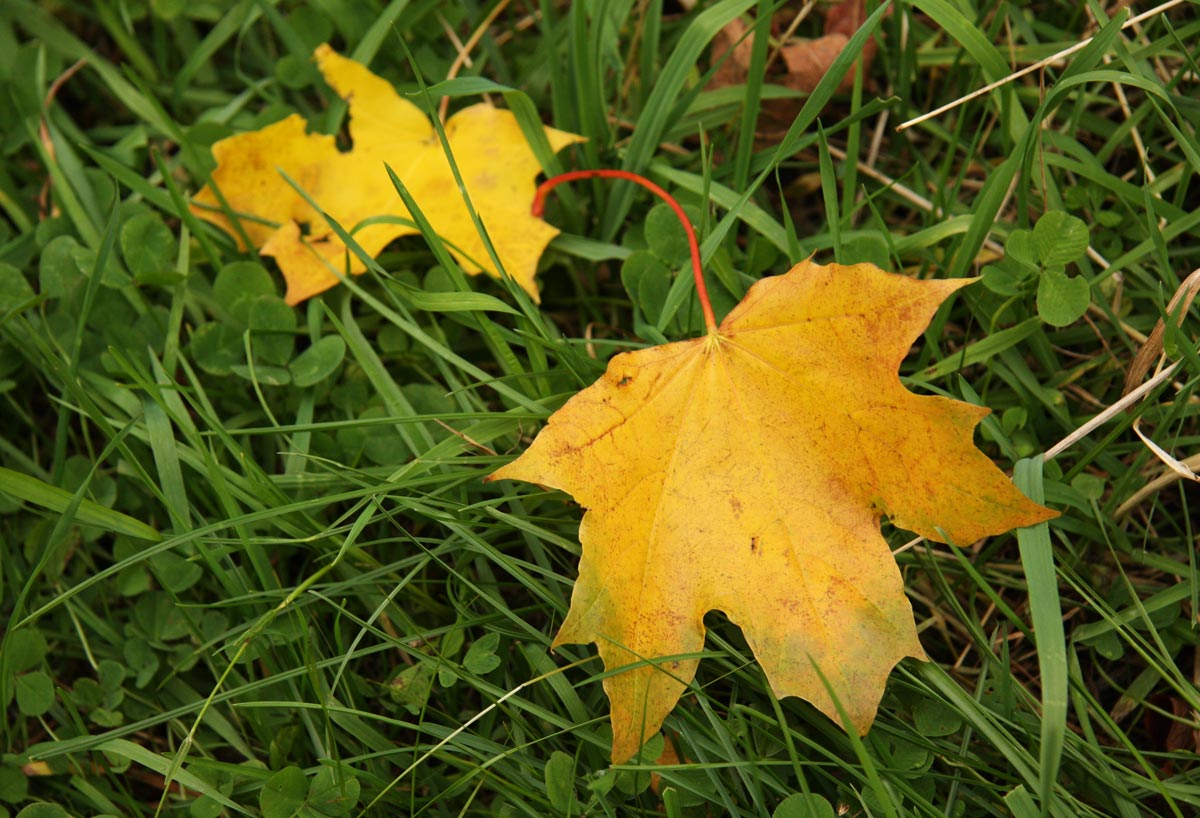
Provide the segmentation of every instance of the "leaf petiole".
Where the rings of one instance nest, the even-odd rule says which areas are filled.
[[[717,332],[717,324],[703,277],[701,259],[698,242],[690,220],[678,202],[664,189],[641,175],[627,171],[611,169],[591,169],[566,172],[546,179],[538,186],[531,209],[532,216],[539,217],[543,215],[546,195],[556,186],[565,182],[598,177],[623,179],[636,183],[649,190],[669,205],[682,223],[687,236],[692,265],[692,271],[698,298],[702,308],[707,332],[711,335]]]

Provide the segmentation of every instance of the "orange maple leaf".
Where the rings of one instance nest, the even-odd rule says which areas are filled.
[[[785,275],[758,281],[738,306],[707,337],[616,355],[602,378],[553,414],[528,451],[487,478],[522,480],[565,490],[587,509],[579,531],[584,550],[570,610],[553,644],[596,642],[607,669],[631,668],[604,681],[611,704],[615,763],[627,760],[660,726],[694,676],[704,641],[704,613],[718,608],[741,627],[777,696],[799,695],[839,722],[832,691],[860,734],[872,723],[890,670],[905,656],[924,658],[899,570],[880,531],[880,516],[931,539],[963,544],[1056,515],[1024,497],[972,441],[974,428],[990,410],[946,398],[914,395],[901,385],[898,366],[941,302],[971,280],[920,281],[884,272],[871,264],[821,266],[805,260]]]
[[[393,86],[364,67],[321,44],[314,54],[325,80],[349,103],[352,150],[340,153],[332,136],[306,133],[305,119],[295,114],[262,129],[221,140],[212,146],[218,164],[209,183],[193,200],[192,212],[236,235],[242,250],[249,249],[219,203],[215,187],[236,216],[241,230],[262,255],[274,256],[287,282],[286,302],[293,305],[336,285],[339,280],[331,268],[357,274],[366,269],[362,261],[348,250],[323,217],[283,178],[286,173],[373,258],[394,238],[419,233],[387,175],[384,164],[391,166],[466,272],[499,276],[473,223],[434,127],[417,106],[398,95]],[[446,137],[471,200],[487,229],[503,268],[536,301],[539,295],[534,279],[539,257],[558,230],[528,212],[540,166],[512,113],[481,103],[457,112],[445,125]],[[556,152],[584,137],[545,127],[550,145]],[[393,217],[380,222],[361,224],[377,217]]]

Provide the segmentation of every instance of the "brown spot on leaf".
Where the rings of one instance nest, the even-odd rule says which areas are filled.
[[[812,92],[866,18],[865,0],[842,0],[827,9],[822,36],[811,38],[796,36],[794,29],[799,3],[784,4],[770,21],[770,37],[781,39],[778,47],[773,46],[774,56],[765,67],[765,81],[807,93]],[[747,82],[752,57],[755,32],[740,18],[736,18],[717,33],[712,42],[711,63],[717,67],[709,87],[715,89]],[[804,99],[774,99],[763,102],[757,137],[762,142],[772,142],[788,128],[803,103]],[[875,38],[871,37],[864,46],[858,68],[868,73],[877,48]],[[846,93],[853,87],[855,68],[842,78],[837,93]]]

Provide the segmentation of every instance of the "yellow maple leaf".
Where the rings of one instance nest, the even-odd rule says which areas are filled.
[[[193,199],[192,212],[234,234],[245,251],[245,242],[220,205],[215,186],[236,216],[243,233],[262,254],[275,257],[287,283],[286,302],[294,305],[339,283],[330,267],[358,274],[366,267],[337,237],[321,213],[313,209],[283,177],[287,174],[373,258],[393,239],[420,232],[414,225],[385,222],[358,226],[365,220],[384,217],[412,220],[388,177],[384,165],[390,165],[465,271],[499,276],[472,221],[433,125],[420,110],[367,68],[321,44],[314,55],[325,80],[349,103],[351,151],[339,152],[333,136],[306,133],[306,122],[296,113],[263,129],[220,140],[212,148],[217,165],[209,184]],[[534,180],[541,169],[513,114],[484,103],[458,111],[445,125],[447,139],[471,201],[483,221],[503,268],[536,301],[539,295],[534,279],[539,257],[558,230],[528,213],[535,189]],[[552,149],[557,151],[584,138],[562,131],[544,128]]]
[[[705,638],[704,614],[718,608],[742,628],[776,695],[798,695],[840,722],[825,681],[860,733],[872,723],[890,670],[905,656],[924,658],[899,570],[880,531],[880,516],[931,539],[963,543],[1056,516],[1025,497],[973,443],[973,430],[989,410],[946,398],[911,394],[897,377],[900,363],[941,302],[971,280],[920,281],[884,272],[871,264],[822,266],[805,261],[784,275],[760,281],[707,337],[616,355],[602,378],[558,410],[525,453],[487,478],[522,480],[565,490],[587,509],[579,531],[584,551],[568,614],[553,644],[596,642],[607,670],[632,667],[603,681],[612,707],[614,763],[628,759],[661,724],[694,676]]]

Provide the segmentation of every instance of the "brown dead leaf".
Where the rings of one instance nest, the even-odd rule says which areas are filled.
[[[865,0],[844,0],[827,11],[825,23],[825,34],[844,34],[848,39],[863,23],[867,17],[865,5]],[[872,52],[876,49],[873,39],[868,41],[868,46]]]
[[[663,750],[659,756],[654,762],[654,767],[663,767],[676,766],[687,762],[680,753],[673,735],[670,731],[664,731],[664,745]],[[661,797],[662,779],[661,774],[652,771],[650,779],[650,789],[657,796]]]
[[[1127,394],[1140,385],[1156,359],[1162,354],[1165,340],[1165,321],[1160,318],[1155,324],[1151,333],[1133,359],[1127,372],[1123,394]],[[1167,315],[1176,316],[1177,323],[1182,321],[1190,309],[1193,301],[1200,292],[1200,268],[1193,271],[1181,285],[1168,303],[1166,311]]]
[[[715,89],[743,83],[747,77],[753,45],[753,35],[747,36],[748,26],[739,18],[735,18],[716,34],[712,42],[712,62],[716,64],[732,50],[729,58],[718,64],[709,87]]]
[[[1168,752],[1176,752],[1182,750],[1193,753],[1200,753],[1200,731],[1193,726],[1196,722],[1196,713],[1187,702],[1176,696],[1170,696],[1172,713],[1175,718],[1171,720],[1163,748]]]
[[[780,50],[780,54],[789,70],[783,80],[784,85],[806,93],[811,92],[824,76],[832,62],[839,56],[849,39],[846,34],[834,33],[809,41],[800,41],[783,46]],[[842,81],[838,89],[839,93],[845,93],[853,87],[853,74],[849,73]]]
[[[783,37],[784,41],[778,50],[778,59],[768,62],[765,81],[807,93],[813,91],[833,62],[843,51],[850,37],[866,19],[865,0],[844,0],[826,11],[823,36],[813,39],[793,37],[789,34],[790,24],[797,13],[792,3],[776,13],[771,22],[772,37]],[[720,63],[708,87],[715,89],[745,83],[748,77],[755,34],[741,18],[732,21],[713,39],[712,60],[714,64]],[[799,100],[768,100],[763,103],[763,121],[759,129],[769,132],[789,124],[803,102]],[[859,66],[864,72],[869,70],[878,46],[872,36],[866,43]],[[838,87],[838,93],[848,92],[853,86],[855,71],[850,71]]]

